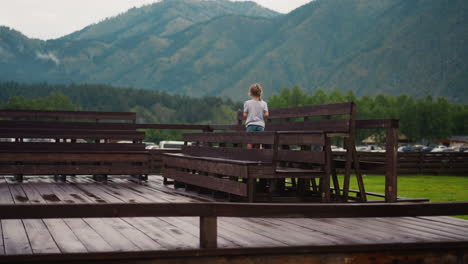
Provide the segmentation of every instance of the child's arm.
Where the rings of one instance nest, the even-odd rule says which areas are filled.
[[[246,101],[244,104],[243,116],[245,119],[248,115],[248,106]]]
[[[263,113],[264,117],[269,117],[269,113],[268,106],[265,101],[264,110],[264,115]]]

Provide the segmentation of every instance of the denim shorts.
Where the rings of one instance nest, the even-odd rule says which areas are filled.
[[[255,125],[248,125],[246,131],[249,132],[259,132],[264,131],[264,127],[263,126]]]

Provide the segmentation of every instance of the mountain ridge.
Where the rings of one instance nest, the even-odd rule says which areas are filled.
[[[100,83],[118,86],[151,89],[194,96],[215,95],[237,99],[244,98],[246,87],[255,81],[264,84],[267,97],[285,86],[300,86],[311,92],[320,87],[330,90],[337,87],[343,91],[351,89],[358,95],[384,93],[395,95],[405,93],[415,96],[430,94],[447,97],[454,102],[468,102],[465,88],[468,84],[468,44],[468,22],[463,14],[468,10],[468,2],[461,0],[384,0],[380,1],[362,0],[345,1],[331,0],[316,0],[284,15],[263,9],[254,4],[238,5],[245,2],[189,0],[168,0],[143,8],[138,8],[58,39],[25,45],[31,60],[17,49],[5,45],[9,40],[0,33],[0,53],[14,54],[0,61],[0,80],[11,80],[28,82],[47,81],[53,83]]]

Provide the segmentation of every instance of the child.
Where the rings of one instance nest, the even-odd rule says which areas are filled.
[[[258,83],[250,86],[249,91],[249,95],[252,99],[245,102],[244,105],[244,109],[243,116],[246,117],[246,128],[247,132],[264,131],[265,124],[264,117],[269,117],[268,107],[266,102],[262,100],[261,95],[262,97],[262,87]]]

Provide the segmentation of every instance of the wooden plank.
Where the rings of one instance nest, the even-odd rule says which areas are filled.
[[[165,249],[181,249],[198,248],[198,238],[182,230],[178,226],[174,226],[166,222],[161,219],[155,218],[123,218],[124,221],[131,225],[139,231],[144,233],[159,244]]]
[[[0,142],[0,157],[2,157],[2,161],[10,161],[9,157],[16,158],[21,157],[19,153],[27,155],[25,158],[32,157],[33,154],[38,153],[36,157],[40,155],[50,155],[66,153],[80,153],[83,157],[83,154],[100,155],[115,155],[119,154],[121,155],[125,154],[130,155],[146,154],[144,147],[144,144],[137,144],[103,143],[99,144],[91,143],[52,143],[30,142],[26,143],[14,142]]]
[[[235,243],[240,245],[242,247],[283,247],[287,246],[287,244],[276,239],[273,239],[262,234],[259,234],[255,232],[247,232],[241,227],[237,224],[233,224],[226,222],[222,222],[224,223],[218,226],[218,233],[223,237],[227,237]]]
[[[235,164],[231,163],[217,162],[213,162],[212,160],[194,159],[189,159],[181,155],[179,156],[168,156],[168,155],[163,158],[166,167],[183,168],[193,170],[219,174],[229,176],[244,178],[248,177],[245,172],[245,165]]]
[[[105,120],[136,120],[136,113],[130,112],[118,112],[84,111],[60,111],[52,110],[54,111],[44,110],[11,110],[5,109],[0,111],[0,117],[17,118],[50,118],[54,119],[58,118],[65,119],[87,119],[94,120],[98,119]]]
[[[138,129],[165,129],[186,130],[202,130],[204,131],[211,130],[209,125],[205,125],[187,124],[135,124],[135,128]]]
[[[321,151],[313,151],[291,150],[286,150],[280,149],[282,150],[278,150],[276,159],[279,161],[286,161],[297,162],[306,163],[321,164],[325,164],[325,152]]]
[[[144,138],[144,132],[140,132],[132,130],[124,130],[120,131],[116,130],[109,130],[87,129],[62,129],[46,128],[42,127],[40,128],[29,129],[21,128],[0,128],[0,137],[4,137],[23,138],[53,138],[80,139],[140,139]]]
[[[96,218],[83,219],[83,220],[95,230],[113,249],[113,251],[139,251],[140,249],[138,246],[127,238],[117,230],[114,228],[107,222],[102,219]]]
[[[347,220],[351,222],[355,222],[356,225],[361,225],[366,228],[374,228],[378,230],[385,231],[383,232],[393,235],[391,236],[396,236],[400,239],[400,243],[404,242],[405,243],[411,243],[410,240],[414,240],[414,242],[431,242],[438,241],[438,237],[434,235],[425,233],[424,231],[414,230],[410,228],[393,223],[393,224],[386,221],[385,222],[378,218],[373,219],[361,218],[349,218],[345,220]]]
[[[168,251],[155,251],[141,252],[137,255],[133,252],[115,252],[80,254],[60,254],[29,256],[7,256],[2,259],[7,263],[21,262],[76,263],[131,263],[137,261],[141,263],[194,263],[198,264],[207,263],[219,264],[231,262],[236,263],[269,263],[273,264],[292,263],[328,264],[335,263],[344,263],[356,260],[361,264],[392,263],[437,263],[456,264],[465,262],[468,254],[467,243],[453,243],[442,242],[438,243],[415,243],[405,244],[393,243],[389,244],[379,243],[370,245],[362,244],[350,245],[278,247],[260,247],[231,249]]]
[[[2,225],[0,220],[0,256],[5,255],[4,239],[3,234]]]
[[[240,143],[245,144],[249,143],[264,144],[273,144],[275,133],[273,132],[247,133],[249,132],[217,132],[215,133],[187,133],[183,135],[185,141],[201,142],[222,143]]]
[[[0,168],[0,175],[13,175],[17,174],[32,175],[56,175],[60,174],[79,175],[97,175],[101,174],[110,175],[123,175],[144,174],[148,174],[148,168],[145,166],[123,165],[112,164],[110,165],[82,165],[74,164],[76,165],[69,164],[71,165],[5,165]]]
[[[169,156],[170,157],[179,157],[187,159],[204,160],[204,161],[217,162],[227,163],[245,165],[262,165],[266,163],[260,161],[242,160],[229,159],[212,157],[195,156],[181,153],[166,153],[162,155],[164,156],[163,157]]]
[[[437,222],[446,223],[450,224],[455,226],[468,227],[468,221],[460,219],[454,217],[442,216],[439,216],[435,217],[417,217],[424,219]]]
[[[325,136],[323,132],[310,132],[306,133],[306,131],[297,131],[293,132],[278,132],[278,144],[281,145],[308,145],[321,146],[325,145]]]
[[[295,235],[300,234],[306,236],[306,239],[313,240],[318,240],[319,243],[323,245],[351,244],[355,244],[358,242],[354,238],[350,239],[340,236],[335,236],[331,234],[328,234],[326,229],[323,230],[317,227],[306,228],[297,224],[291,224],[285,221],[284,219],[260,218],[259,220],[266,222],[268,226],[278,229],[284,230],[284,232],[288,232]],[[310,245],[314,245],[312,241]],[[250,220],[254,220],[251,217]]]
[[[12,120],[0,120],[0,127],[5,127],[27,129],[34,129],[46,127],[50,128],[59,129],[85,129],[106,130],[115,131],[113,130],[124,131],[134,131],[138,128],[136,124],[122,123],[110,123],[80,122],[70,122],[48,121],[34,121]]]
[[[42,219],[25,219],[22,220],[34,254],[42,253],[61,253],[57,245],[48,230],[44,223]]]
[[[73,252],[87,252],[87,251],[83,244],[79,240],[73,232],[66,224],[63,219],[44,219],[43,221],[53,239],[58,247],[62,253]],[[66,201],[61,201],[58,197],[53,191],[50,186],[47,182],[41,182],[36,184],[32,185],[38,192],[42,196],[44,200],[47,204],[41,206],[50,206],[61,202],[63,206]]]
[[[400,217],[401,221],[404,222],[420,227],[424,227],[429,228],[435,230],[446,232],[447,234],[451,234],[456,236],[462,239],[464,238],[468,240],[468,237],[463,235],[464,234],[468,234],[468,228],[464,228],[447,224],[443,223],[437,223],[431,222],[426,220],[413,217]]]
[[[8,184],[3,176],[0,176],[0,204],[10,204],[14,203],[14,201],[9,188]]]
[[[348,133],[349,131],[350,122],[349,119],[340,119],[338,120],[312,120],[297,122],[286,122],[270,123],[265,127],[265,131],[306,131],[311,130],[322,131],[328,133]]]
[[[328,240],[322,238],[318,238],[316,234],[317,233],[307,232],[307,229],[301,229],[298,231],[293,231],[290,229],[283,227],[287,225],[281,226],[277,225],[277,221],[273,220],[274,223],[270,222],[265,219],[249,218],[220,218],[220,225],[224,225],[228,224],[238,226],[242,232],[251,233],[255,233],[260,235],[265,236],[271,239],[276,240],[289,246],[308,245],[330,245],[335,243]]]
[[[398,227],[402,228],[406,228],[409,232],[416,231],[420,231],[420,234],[423,233],[427,236],[431,236],[438,239],[438,241],[455,241],[466,240],[467,235],[461,235],[459,236],[448,233],[430,228],[423,227],[410,223],[405,220],[400,218],[394,219],[383,218],[379,218],[379,220],[390,224],[398,225]]]
[[[19,203],[27,203],[29,202],[29,198],[28,197],[25,193],[21,187],[21,184],[15,183],[11,183],[9,184],[10,192],[14,200],[14,203],[18,204]]]
[[[195,174],[192,174],[185,172],[174,170],[176,169],[165,168],[163,172],[163,176],[169,178],[182,182],[219,191],[230,193],[246,197],[247,195],[247,185],[244,183],[237,182],[230,180],[224,179],[220,179],[215,177]]]
[[[351,114],[351,109],[354,103],[350,102],[346,102],[344,103],[339,103],[327,104],[304,106],[300,107],[280,108],[270,109],[269,115],[268,119],[289,118],[305,117],[318,116],[341,115]],[[240,111],[238,114],[238,120],[245,119]]]
[[[468,215],[468,202],[416,203],[387,203],[323,204],[267,204],[223,203],[212,202],[214,203],[156,203],[134,204],[128,203],[106,204],[49,204],[45,205],[39,204],[0,204],[0,219],[35,218],[54,218],[59,217],[70,218],[93,217],[124,217],[201,216],[238,217],[274,217],[297,218],[308,217],[312,218],[349,217],[381,217],[414,216],[461,215]]]
[[[375,242],[373,238],[369,236],[366,237],[364,233],[360,233],[359,231],[355,230],[349,230],[345,228],[324,222],[315,221],[315,219],[304,219],[281,219],[281,221],[285,222],[291,225],[296,225],[302,228],[308,229],[318,233],[319,234],[324,234],[326,235],[342,241],[352,241],[352,244],[367,244]]]
[[[103,219],[103,222],[107,224],[113,228],[134,244],[141,250],[147,251],[150,250],[159,250],[164,248],[160,244],[153,240],[146,234],[135,228],[133,226],[119,218],[111,218],[109,219]]]
[[[269,162],[271,163],[273,159],[273,151],[270,149],[245,149],[241,148],[221,147],[215,147],[193,146],[184,146],[182,149],[182,153],[194,156],[211,157],[229,159],[254,161]]]
[[[33,253],[22,221],[20,220],[1,220],[2,229],[3,233],[3,241],[5,249],[5,253],[8,255],[20,254],[24,255]]]
[[[93,229],[82,219],[63,219],[66,224],[72,231],[83,245],[84,245],[88,252],[108,252],[113,250],[113,248]]]
[[[0,153],[0,161],[6,162],[9,161],[36,162],[83,162],[81,163],[90,162],[94,162],[98,161],[105,162],[114,162],[118,161],[131,162],[147,162],[149,157],[146,153],[101,153],[83,153],[79,154],[71,153],[56,153],[50,152],[48,153]]]

